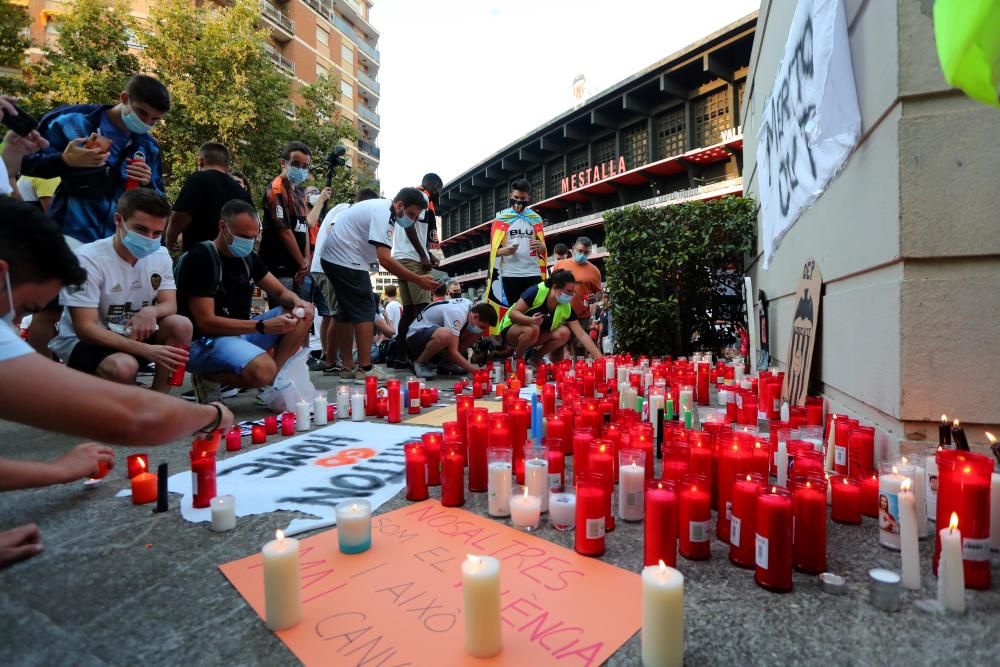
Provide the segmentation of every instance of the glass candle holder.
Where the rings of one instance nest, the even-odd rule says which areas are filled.
[[[514,494],[509,498],[509,508],[513,528],[529,532],[537,530],[539,525],[541,510],[541,497],[530,494],[529,487],[517,485],[514,490]]]
[[[456,507],[464,505],[465,501],[464,489],[465,485],[464,452],[464,444],[456,441],[446,441],[442,448],[441,465],[441,501],[443,506]]]
[[[913,471],[912,466],[905,466],[898,463],[882,462],[879,466],[879,543],[884,547],[895,550],[900,550],[900,517],[898,495],[903,481],[908,478],[912,479]],[[831,488],[836,489],[837,485],[831,477]],[[833,515],[833,519],[837,520],[837,515]]]
[[[540,499],[542,513],[546,512],[548,507],[548,489],[550,484],[549,473],[549,460],[547,448],[543,445],[533,445],[524,448],[524,467],[525,471],[524,475],[525,485],[528,489],[529,494]]]
[[[619,451],[619,470],[618,507],[619,517],[625,521],[642,521],[644,517],[645,493],[646,482],[645,473],[645,468],[647,464],[645,451],[638,449],[624,449]],[[652,466],[652,460],[648,463]]]
[[[754,568],[754,561],[756,526],[755,521],[757,495],[767,482],[767,478],[763,475],[754,473],[737,474],[732,486],[729,545],[730,543],[729,560],[740,567]]]
[[[605,516],[608,506],[606,485],[602,475],[592,472],[586,472],[576,476],[576,505],[575,550],[582,555],[597,557],[605,552]]]
[[[765,486],[758,491],[755,521],[755,582],[763,588],[777,592],[786,592],[792,590],[792,554],[793,510],[792,493],[787,489],[776,486]]]
[[[372,507],[369,501],[362,499],[343,501],[335,507],[337,526],[338,541],[340,552],[346,554],[356,554],[366,552],[371,546],[371,519]]]
[[[351,421],[356,422],[364,421],[365,417],[365,396],[364,389],[360,387],[351,388],[350,397],[350,401]]]
[[[127,459],[127,475],[130,480],[134,476],[149,471],[148,454],[142,453],[128,456]]]
[[[427,458],[423,444],[419,442],[404,443],[406,487],[407,491],[406,498],[412,501],[421,501],[428,498],[427,475]]]
[[[705,477],[689,475],[678,487],[679,541],[679,553],[689,560],[705,560],[711,557],[710,533],[711,523],[711,494]]]
[[[264,419],[264,423],[265,431],[266,435],[274,435],[278,433],[278,419],[276,415],[267,415]]]
[[[666,481],[647,482],[644,503],[644,565],[649,566],[663,561],[668,566],[675,567],[677,562],[678,510],[678,499],[674,484]]]
[[[286,411],[281,414],[281,434],[285,436],[295,435],[295,425],[296,417],[294,412]]]
[[[576,490],[573,485],[555,484],[550,487],[549,494],[548,510],[550,523],[555,530],[562,532],[574,531],[576,519]]]
[[[812,473],[807,474],[797,473],[793,475],[791,488],[793,492],[793,566],[796,570],[812,574],[819,574],[826,571],[827,513],[826,497],[827,481],[825,475]]]
[[[251,444],[262,444],[266,443],[266,425],[262,424],[254,424],[251,428]]]
[[[486,456],[488,471],[488,515],[498,517],[510,516],[510,501],[512,489],[512,477],[513,473],[512,460],[512,449],[503,447],[489,447],[486,451]]]
[[[340,385],[337,390],[337,410],[336,419],[348,419],[350,411],[350,387],[347,385]]]
[[[421,440],[424,445],[426,454],[428,458],[428,486],[439,486],[441,483],[441,460],[442,446],[444,441],[442,432],[431,432],[422,434]]]

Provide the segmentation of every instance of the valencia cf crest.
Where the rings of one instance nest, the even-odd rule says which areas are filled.
[[[153,273],[150,277],[150,282],[151,286],[154,291],[158,291],[162,281],[161,275],[158,273]]]

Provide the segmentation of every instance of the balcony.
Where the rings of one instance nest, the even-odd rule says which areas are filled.
[[[268,49],[268,53],[270,58],[283,74],[294,78],[295,74],[295,63],[289,60],[276,51]]]
[[[366,155],[378,160],[380,159],[380,149],[374,144],[360,138],[357,142],[357,146],[360,151]]]
[[[366,88],[376,96],[380,96],[380,87],[377,81],[376,81],[362,72],[358,71],[356,76],[359,83]]]
[[[348,22],[335,14],[327,14],[331,19],[334,26],[341,32],[353,41],[363,54],[369,58],[376,66],[380,61],[380,55],[377,49],[368,44],[364,37],[358,33],[356,29]],[[309,4],[313,6],[311,1]]]
[[[380,128],[380,118],[378,114],[362,105],[358,105],[356,110],[360,118],[371,125],[376,129]]]
[[[288,17],[278,9],[265,0],[261,0],[260,4],[261,10],[261,17],[269,29],[271,34],[274,39],[280,42],[286,42],[290,41],[294,38],[295,30],[295,24],[293,20]]]
[[[352,20],[356,20],[362,23],[366,29],[376,36],[380,33],[363,17],[363,10],[359,0],[333,0],[333,6],[344,15],[351,17]]]

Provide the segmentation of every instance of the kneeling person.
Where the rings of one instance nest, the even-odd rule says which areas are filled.
[[[478,368],[467,360],[465,352],[482,336],[483,331],[497,325],[497,312],[487,303],[474,304],[466,299],[452,299],[432,303],[423,309],[411,325],[406,338],[407,350],[414,361],[414,369],[417,376],[426,379],[434,378],[434,367],[429,365],[438,358],[446,356],[448,361],[468,372],[473,372]]]
[[[203,242],[186,253],[178,263],[177,278],[180,310],[191,317],[195,331],[188,368],[194,375],[199,402],[216,400],[217,387],[207,385],[205,381],[243,388],[259,388],[269,385],[286,362],[303,344],[312,324],[314,309],[275,278],[252,249],[262,230],[255,207],[243,200],[231,200],[222,207],[218,234],[214,240]],[[280,305],[256,317],[251,317],[252,296],[255,284]],[[267,353],[273,349],[273,358]]]
[[[114,218],[116,227],[114,236],[83,245],[77,251],[81,266],[87,271],[87,279],[82,285],[64,288],[59,301],[65,308],[60,325],[60,333],[48,346],[71,368],[124,384],[134,384],[140,366],[151,360],[156,366],[152,389],[167,393],[169,376],[188,359],[187,346],[191,343],[192,325],[187,318],[178,314],[172,261],[161,241],[171,211],[169,203],[156,190],[137,188],[126,192],[119,198]]]
[[[576,289],[574,275],[569,270],[555,270],[547,280],[524,291],[520,298],[506,313],[498,328],[503,341],[515,348],[515,356],[522,356],[529,347],[534,347],[534,359],[540,359],[550,353],[553,359],[561,359],[564,347],[572,336],[595,360],[602,356],[587,332],[583,330],[571,305]]]

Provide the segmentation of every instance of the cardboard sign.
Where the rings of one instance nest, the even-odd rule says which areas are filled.
[[[516,665],[520,667],[547,665],[600,665],[641,627],[641,581],[640,576],[460,509],[443,507],[437,500],[429,500],[372,518],[372,549],[362,554],[347,556],[339,554],[335,529],[300,541],[302,623],[276,634],[305,665]],[[501,562],[503,652],[489,660],[472,659],[464,653],[461,577],[461,564],[468,554],[493,556]],[[262,557],[258,554],[220,566],[221,571],[260,616],[264,613]]]
[[[792,324],[792,329],[786,361],[789,366],[785,376],[781,397],[791,405],[804,406],[809,384],[811,365],[820,309],[822,281],[820,270],[814,259],[810,258],[804,264],[797,293],[795,299],[795,307]]]

